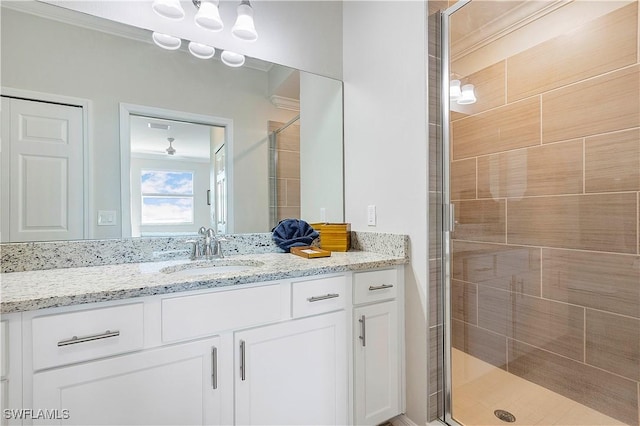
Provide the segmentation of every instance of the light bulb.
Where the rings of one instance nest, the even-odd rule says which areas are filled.
[[[461,94],[461,84],[460,80],[452,80],[450,83],[450,90],[449,95],[450,101],[456,101],[460,98]]]
[[[228,51],[223,51],[221,54],[221,59],[223,63],[231,67],[239,67],[243,65],[245,61],[245,57],[242,55],[234,52]]]
[[[212,58],[215,54],[215,48],[207,45],[191,41],[188,46],[189,52],[194,56],[200,59],[208,59]]]
[[[463,105],[471,104],[475,103],[477,99],[474,92],[474,84],[466,84],[462,86],[460,98],[457,101],[458,104]]]
[[[185,13],[181,5],[179,0],[154,0],[152,4],[152,10],[160,16],[168,19],[177,20],[181,20],[185,17]]]
[[[176,50],[180,48],[181,44],[181,39],[173,36],[156,32],[152,32],[152,38],[155,44],[164,49],[171,50]]]
[[[218,0],[206,1],[201,1],[199,9],[194,18],[194,22],[199,26],[207,30],[215,32],[221,31],[224,27],[224,25],[220,15],[218,6],[219,2]]]
[[[241,2],[237,9],[237,19],[232,29],[232,34],[237,38],[246,41],[252,42],[258,39],[258,35],[255,28],[253,17],[253,10],[249,2],[245,0]]]

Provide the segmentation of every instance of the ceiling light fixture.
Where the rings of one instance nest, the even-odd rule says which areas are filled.
[[[166,149],[167,154],[172,155],[176,154],[176,150],[177,149],[173,148],[172,143],[175,139],[171,137],[167,138],[167,139],[169,142],[169,147],[167,148]]]
[[[245,56],[231,51],[223,51],[221,54],[221,59],[223,63],[231,67],[241,67],[245,62]]]
[[[173,36],[156,32],[153,32],[152,37],[153,40],[156,45],[164,49],[171,50],[176,50],[180,48],[181,44],[181,39]]]
[[[460,98],[456,101],[458,104],[463,105],[474,104],[477,100],[474,91],[474,84],[464,84],[461,89],[461,94]]]
[[[242,0],[237,9],[237,19],[232,29],[232,35],[239,39],[250,42],[256,41],[258,37],[255,27],[253,17],[253,9],[250,4],[249,0]]]
[[[450,80],[449,94],[449,98],[450,102],[455,102],[460,105],[466,105],[475,103],[477,100],[474,90],[475,88],[473,84],[466,84],[461,86],[460,80]]]
[[[193,4],[199,9],[194,18],[195,24],[204,29],[214,32],[223,31],[224,25],[219,12],[219,0],[210,0],[212,1],[204,0],[193,0]]]
[[[200,59],[208,59],[212,58],[215,54],[215,48],[207,45],[191,41],[188,45],[189,52],[194,56]]]
[[[224,24],[220,16],[219,7],[219,0],[191,0],[197,11],[193,20],[197,26],[212,32],[218,32],[223,30]],[[253,9],[249,0],[242,0],[237,8],[237,19],[231,31],[234,37],[247,42],[255,42],[258,37],[253,17]],[[152,0],[152,10],[161,17],[176,21],[183,20],[186,14],[180,3],[180,0]],[[171,35],[154,32],[152,36],[154,43],[165,49],[176,50],[181,47],[181,39]],[[188,46],[191,54],[200,59],[209,59],[215,55],[215,48],[206,44],[190,41]],[[231,67],[240,67],[245,63],[245,56],[234,52],[223,51],[221,55],[222,62]]]
[[[152,10],[160,16],[168,19],[175,20],[182,20],[185,16],[184,10],[181,5],[179,0],[154,0],[152,4]]]

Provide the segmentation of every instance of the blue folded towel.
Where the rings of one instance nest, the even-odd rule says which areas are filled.
[[[286,252],[290,252],[290,247],[311,245],[314,239],[319,236],[318,232],[313,229],[307,222],[297,219],[284,219],[277,226],[273,228],[273,238],[277,245]]]

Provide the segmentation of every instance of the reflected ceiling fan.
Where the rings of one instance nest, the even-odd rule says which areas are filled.
[[[176,149],[172,146],[172,144],[175,139],[171,137],[167,138],[167,139],[169,142],[169,147],[165,149],[168,155],[173,155],[176,153]]]

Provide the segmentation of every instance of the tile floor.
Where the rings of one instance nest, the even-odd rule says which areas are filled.
[[[453,418],[465,426],[490,425],[548,425],[603,426],[624,424],[617,420],[544,388],[493,366],[456,349],[452,349],[453,367]],[[517,418],[513,423],[502,422],[493,414],[496,409],[507,410]]]

